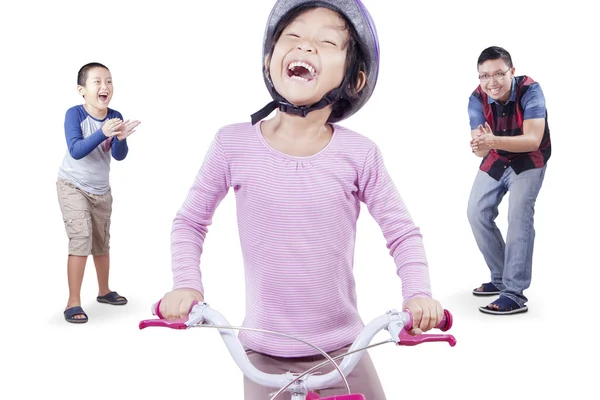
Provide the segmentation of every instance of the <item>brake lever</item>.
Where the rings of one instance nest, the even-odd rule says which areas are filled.
[[[448,342],[451,347],[456,346],[456,340],[453,335],[445,334],[427,334],[413,335],[409,333],[413,325],[413,317],[409,310],[405,310],[403,314],[393,311],[389,312],[391,321],[387,329],[395,340],[396,344],[400,346],[413,346],[427,342]],[[453,323],[453,316],[448,310],[444,310],[444,314],[441,320],[435,328],[444,332],[450,329]]]
[[[398,336],[399,340],[397,343],[398,346],[414,346],[422,343],[429,342],[448,342],[451,347],[454,347],[456,344],[456,340],[453,335],[445,334],[428,334],[412,335],[403,329]]]
[[[144,320],[139,323],[139,330],[149,327],[164,327],[181,330],[189,328],[189,327],[202,324],[204,320],[203,315],[204,309],[209,305],[206,303],[199,303],[195,300],[190,307],[190,312],[187,317],[176,320],[170,320],[163,318],[159,311],[160,301],[153,306],[153,314],[158,315],[160,318]]]

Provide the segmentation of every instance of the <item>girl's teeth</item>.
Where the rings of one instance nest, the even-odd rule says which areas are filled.
[[[302,77],[294,75],[290,78],[298,80],[305,82],[309,82],[307,81],[309,80]]]
[[[292,70],[293,68],[298,67],[303,67],[309,71],[312,76],[314,76],[316,71],[315,70],[312,66],[304,62],[300,61],[293,61],[288,67],[288,69]]]

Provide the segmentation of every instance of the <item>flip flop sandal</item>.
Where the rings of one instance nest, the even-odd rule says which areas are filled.
[[[66,321],[72,323],[85,323],[89,320],[87,315],[80,306],[74,306],[64,311],[64,316]],[[82,315],[86,318],[73,318],[78,315]]]
[[[128,300],[124,297],[120,295],[116,292],[112,291],[103,296],[98,296],[97,299],[98,302],[103,303],[114,305],[123,305],[127,304]]]
[[[499,315],[507,315],[526,312],[528,311],[528,307],[526,305],[520,306],[514,301],[506,297],[502,296],[498,298],[498,299],[486,306],[479,308],[480,311],[485,313]],[[496,306],[497,308],[493,308],[490,306]]]
[[[473,294],[477,296],[488,296],[497,295],[501,292],[493,283],[489,282],[490,283],[485,283],[480,286],[479,288],[473,289]]]

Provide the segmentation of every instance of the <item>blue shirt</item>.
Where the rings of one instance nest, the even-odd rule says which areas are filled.
[[[539,83],[532,84],[522,98],[521,103],[523,110],[523,119],[546,118],[546,110],[545,99]],[[485,126],[486,119],[485,119],[482,105],[480,100],[472,94],[469,98],[468,109],[468,113],[470,121],[471,130],[477,130],[479,125]],[[514,76],[511,83],[511,91],[508,103],[516,101],[516,80]],[[501,105],[501,103],[488,96],[488,104],[495,103]]]

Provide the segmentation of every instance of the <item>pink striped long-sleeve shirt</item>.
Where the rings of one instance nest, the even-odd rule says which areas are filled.
[[[175,288],[192,288],[204,293],[199,266],[203,243],[216,208],[232,187],[235,193],[239,231],[246,278],[246,315],[243,326],[272,330],[296,336],[330,352],[353,342],[364,325],[358,313],[353,268],[356,228],[361,202],[365,203],[369,211],[381,228],[401,279],[404,301],[417,296],[431,297],[428,268],[420,232],[413,222],[386,169],[379,149],[370,139],[336,124],[332,138],[325,149],[310,157],[291,157],[271,148],[262,135],[259,124],[241,123],[221,128],[215,137],[186,200],[174,220],[172,232],[172,266]],[[276,356],[293,357],[315,354],[315,350],[302,343],[283,337],[242,330],[238,336],[244,345],[256,351]]]

